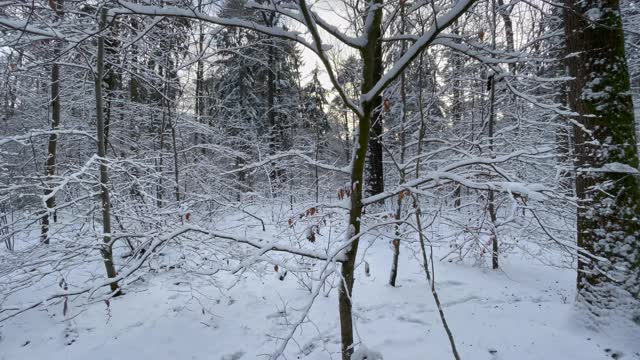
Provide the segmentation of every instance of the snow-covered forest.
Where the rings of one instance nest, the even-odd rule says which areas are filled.
[[[627,0],[0,0],[0,360],[41,359],[244,359],[439,360],[640,359],[640,178],[636,119],[640,119],[640,2]]]

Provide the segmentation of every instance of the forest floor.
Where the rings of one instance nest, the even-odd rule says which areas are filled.
[[[176,269],[148,275],[128,287],[126,295],[111,300],[108,306],[103,302],[88,305],[78,314],[63,316],[61,304],[29,312],[0,324],[0,360],[54,359],[101,360],[105,359],[168,360],[196,359],[221,360],[267,359],[299,316],[300,310],[309,299],[309,294],[291,274],[281,282],[276,273],[246,272],[235,286],[228,290],[220,290],[213,279],[189,276]],[[631,336],[591,331],[578,322],[573,303],[575,271],[543,265],[529,257],[513,254],[502,260],[502,269],[498,271],[462,263],[435,262],[437,286],[446,316],[457,343],[461,358],[466,360],[617,359],[640,359],[640,340],[634,344]],[[407,248],[402,249],[397,288],[387,286],[391,253],[388,241],[379,240],[360,253],[370,265],[370,276],[365,275],[363,265],[358,268],[354,293],[357,340],[381,353],[385,360],[454,359],[424,275],[414,253]],[[285,352],[287,359],[339,359],[339,326],[337,310],[337,292],[334,288],[328,295],[318,297],[311,311],[309,320],[299,330]]]

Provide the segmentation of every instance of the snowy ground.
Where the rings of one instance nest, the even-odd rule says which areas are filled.
[[[268,358],[299,314],[299,310],[310,296],[291,275],[280,281],[275,273],[260,277],[248,272],[232,290],[221,291],[203,278],[191,278],[176,269],[145,277],[127,290],[126,296],[89,306],[77,316],[65,319],[59,306],[33,311],[0,324],[0,360],[52,359],[122,359],[155,360],[186,359],[228,360]],[[574,271],[544,266],[531,259],[513,255],[502,261],[503,269],[497,272],[475,266],[442,262],[436,262],[437,285],[447,318],[455,337],[462,359],[512,360],[573,359],[640,359],[640,334],[636,343],[609,334],[591,332],[576,321],[573,303]],[[355,310],[358,339],[368,347],[380,352],[386,360],[452,359],[448,343],[425,279],[412,252],[405,248],[402,254],[397,289],[387,285],[391,251],[386,241],[378,241],[363,254],[371,265],[371,277],[364,276],[364,265],[358,268],[355,289]],[[339,359],[339,328],[337,310],[337,291],[317,299],[309,318],[286,349],[287,359]]]

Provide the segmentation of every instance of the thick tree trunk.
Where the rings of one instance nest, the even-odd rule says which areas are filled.
[[[349,218],[349,228],[346,236],[347,241],[352,237],[360,234],[361,225],[364,171],[369,143],[372,118],[375,113],[381,99],[377,98],[370,102],[362,103],[363,114],[359,118],[357,142],[350,181],[352,191]],[[353,349],[353,328],[352,307],[354,274],[359,241],[357,237],[345,251],[345,260],[342,264],[341,273],[344,282],[339,291],[339,309],[341,332],[342,354],[342,360],[350,360]],[[363,61],[362,78],[363,82],[361,88],[363,94],[369,92],[380,78],[381,70],[377,58],[380,53],[381,40],[382,6],[375,9],[371,7],[381,4],[381,0],[370,1],[368,11],[373,11],[373,21],[371,30],[368,34],[368,46],[361,50],[361,56]]]
[[[115,278],[117,275],[113,261],[111,238],[111,222],[110,201],[108,185],[108,171],[105,147],[105,136],[103,108],[102,81],[104,73],[104,36],[98,37],[97,66],[95,77],[96,119],[98,155],[100,158],[100,192],[103,228],[103,243],[101,247],[101,253],[108,278]],[[100,23],[102,27],[106,25],[107,8],[103,8],[101,14]],[[120,291],[117,282],[111,282],[110,287],[112,292],[117,294]]]
[[[630,92],[629,76],[625,57],[624,40],[618,0],[566,0],[565,23],[567,53],[576,55],[568,59],[569,74],[576,78],[570,83],[569,102],[573,110],[579,114],[576,119],[582,126],[575,128],[576,192],[580,203],[577,212],[577,242],[581,249],[598,257],[578,256],[578,301],[596,316],[601,316],[614,310],[640,323],[640,221],[640,185],[637,173],[638,164],[633,107]]]
[[[382,105],[382,96],[380,95],[373,100],[372,105],[371,127],[369,139],[369,148],[367,166],[366,194],[369,196],[378,194],[384,192],[384,178],[382,138],[383,128]],[[371,73],[373,84],[382,78],[383,72],[382,49],[381,35],[375,35],[381,33],[380,25],[373,25],[369,39],[372,43],[371,56]]]

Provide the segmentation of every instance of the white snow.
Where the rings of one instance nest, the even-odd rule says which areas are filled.
[[[603,15],[603,14],[602,10],[596,7],[592,7],[594,8],[590,8],[585,14],[587,18],[591,21],[595,22],[601,19]]]
[[[336,288],[314,286],[312,291],[301,286],[303,279],[290,274],[280,281],[271,264],[242,273],[239,278],[223,273],[213,276],[196,276],[178,268],[161,267],[159,258],[149,262],[154,271],[141,272],[141,277],[127,287],[125,296],[80,307],[82,300],[71,297],[71,311],[64,317],[62,303],[51,302],[46,308],[28,312],[0,324],[0,360],[26,359],[104,360],[109,359],[169,360],[180,359],[257,359],[277,353],[283,344],[281,339],[292,333],[293,337],[283,353],[287,359],[327,360],[339,358],[340,340]],[[436,284],[446,316],[463,359],[516,359],[520,360],[561,359],[599,360],[610,358],[613,353],[622,354],[622,359],[637,359],[640,353],[640,344],[626,341],[616,333],[597,333],[584,327],[577,319],[574,303],[575,291],[575,270],[541,264],[529,256],[514,254],[502,259],[502,269],[498,271],[462,263],[451,263],[437,259],[449,249],[435,249]],[[429,289],[416,257],[418,251],[410,244],[402,243],[398,282],[400,287],[388,287],[387,282],[391,252],[387,242],[368,235],[362,238],[359,266],[353,295],[356,338],[354,359],[380,360],[453,359]],[[251,238],[275,236],[276,226],[270,224],[265,234],[257,228],[245,236]],[[315,245],[339,237],[326,228]],[[323,276],[329,277],[336,267],[326,262]],[[333,229],[344,228],[344,220],[334,219]],[[33,291],[33,297],[50,290],[46,287]],[[238,223],[227,219],[222,226],[231,228]],[[364,260],[369,264],[371,275],[365,277]],[[308,307],[310,311],[308,318],[301,316]],[[337,284],[336,278],[327,282]]]
[[[368,348],[363,344],[362,344],[357,348],[359,349],[355,350],[351,357],[351,360],[383,360],[383,356],[379,352],[372,350]]]
[[[637,174],[639,173],[638,169],[623,163],[614,162],[606,164],[601,167],[597,168],[587,168],[581,169],[581,171],[592,172],[620,173],[631,174]]]

